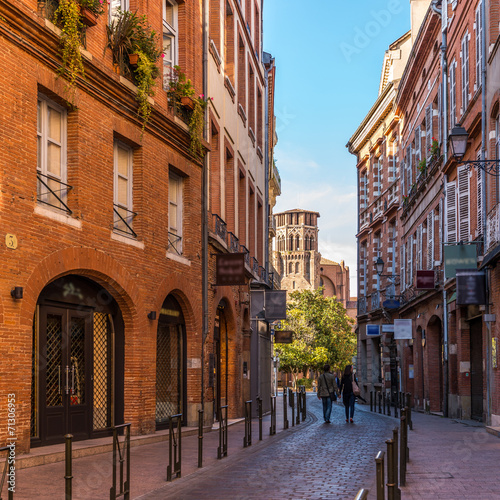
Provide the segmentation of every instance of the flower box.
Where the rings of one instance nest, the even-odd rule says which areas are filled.
[[[80,12],[81,17],[82,21],[86,26],[91,27],[97,25],[97,15],[86,7],[81,7]]]
[[[137,66],[139,59],[139,54],[134,53],[128,55],[130,64],[133,66]]]
[[[182,96],[181,99],[181,103],[183,106],[188,108],[192,110],[194,109],[194,102],[192,98],[188,96]]]

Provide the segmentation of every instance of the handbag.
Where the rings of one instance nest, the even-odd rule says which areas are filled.
[[[360,390],[358,385],[354,379],[353,377],[352,382],[352,386],[353,394],[356,396],[360,396]]]
[[[331,392],[329,391],[330,400],[333,402],[337,401],[337,396],[335,392]],[[326,378],[326,377],[323,373],[324,381],[325,379],[325,384],[328,391],[328,384]]]

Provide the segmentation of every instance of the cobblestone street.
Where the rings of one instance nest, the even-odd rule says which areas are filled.
[[[140,498],[145,499],[183,499],[187,500],[204,499],[264,499],[268,500],[301,499],[352,499],[361,487],[371,488],[375,478],[374,469],[374,458],[377,452],[385,447],[385,440],[390,437],[396,421],[363,411],[356,412],[353,424],[346,424],[343,404],[333,404],[331,424],[323,424],[321,403],[314,395],[308,394],[308,418],[305,422],[265,443],[256,445],[232,457],[227,458],[195,475],[182,478]]]

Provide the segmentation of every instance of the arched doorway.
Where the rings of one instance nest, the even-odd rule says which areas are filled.
[[[88,278],[77,275],[67,275],[52,282],[43,289],[38,300],[33,323],[32,389],[31,414],[31,438],[33,446],[63,442],[65,434],[71,433],[77,441],[109,434],[110,426],[123,423],[124,380],[124,326],[121,312],[115,300],[103,287]]]
[[[428,389],[428,398],[430,402],[430,410],[438,412],[442,411],[443,395],[443,342],[442,323],[440,318],[435,315],[431,317],[427,326],[426,355],[426,372],[428,379],[426,385]]]
[[[157,333],[156,378],[156,412],[155,417],[157,429],[167,428],[171,415],[183,414],[183,424],[185,425],[187,417],[186,412],[186,365],[187,361],[186,354],[186,330],[184,318],[180,304],[173,295],[169,295],[165,300],[160,311]]]

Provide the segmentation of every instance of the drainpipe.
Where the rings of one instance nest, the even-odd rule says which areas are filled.
[[[204,349],[205,343],[208,333],[208,154],[203,157],[202,184],[202,233],[201,237],[202,249],[202,334],[201,357],[201,409],[204,410],[204,399],[205,379],[204,375],[205,367],[205,357]],[[203,38],[203,95],[208,96],[208,8],[207,4],[208,0],[203,0],[202,10]],[[208,133],[207,118],[208,114],[206,111],[205,118],[204,136],[207,140]]]
[[[448,146],[447,142],[448,126],[447,112],[448,104],[448,98],[447,85],[448,73],[446,53],[447,49],[447,2],[443,5],[442,0],[433,0],[431,4],[432,10],[441,17],[442,22],[441,27],[442,34],[441,55],[442,83],[442,91],[441,95],[442,109],[442,134],[443,160],[446,164],[448,157]],[[443,411],[444,417],[448,417],[448,399],[449,385],[448,362],[448,328],[447,295],[444,285],[445,279],[443,275],[443,386]],[[447,177],[443,176],[444,188],[444,200],[443,209],[446,205],[446,183]],[[443,220],[442,229],[441,240],[443,248],[443,259],[444,257],[444,230],[445,220]],[[444,210],[440,217],[444,217]]]
[[[485,162],[486,158],[487,128],[486,99],[487,70],[486,67],[486,27],[488,24],[486,21],[486,0],[482,0],[481,5],[482,33],[481,45],[482,49],[481,72],[482,100],[482,136],[481,161]],[[491,331],[491,322],[486,322],[487,337],[486,344],[486,424],[491,425],[491,412],[492,408],[491,393],[492,368],[491,351],[492,336]],[[487,201],[486,172],[483,172],[481,179],[481,193],[482,213],[483,249],[483,254],[486,249],[487,219]],[[490,314],[490,286],[486,287],[486,305],[485,314]],[[488,284],[491,277],[489,268],[486,268],[486,283]]]

